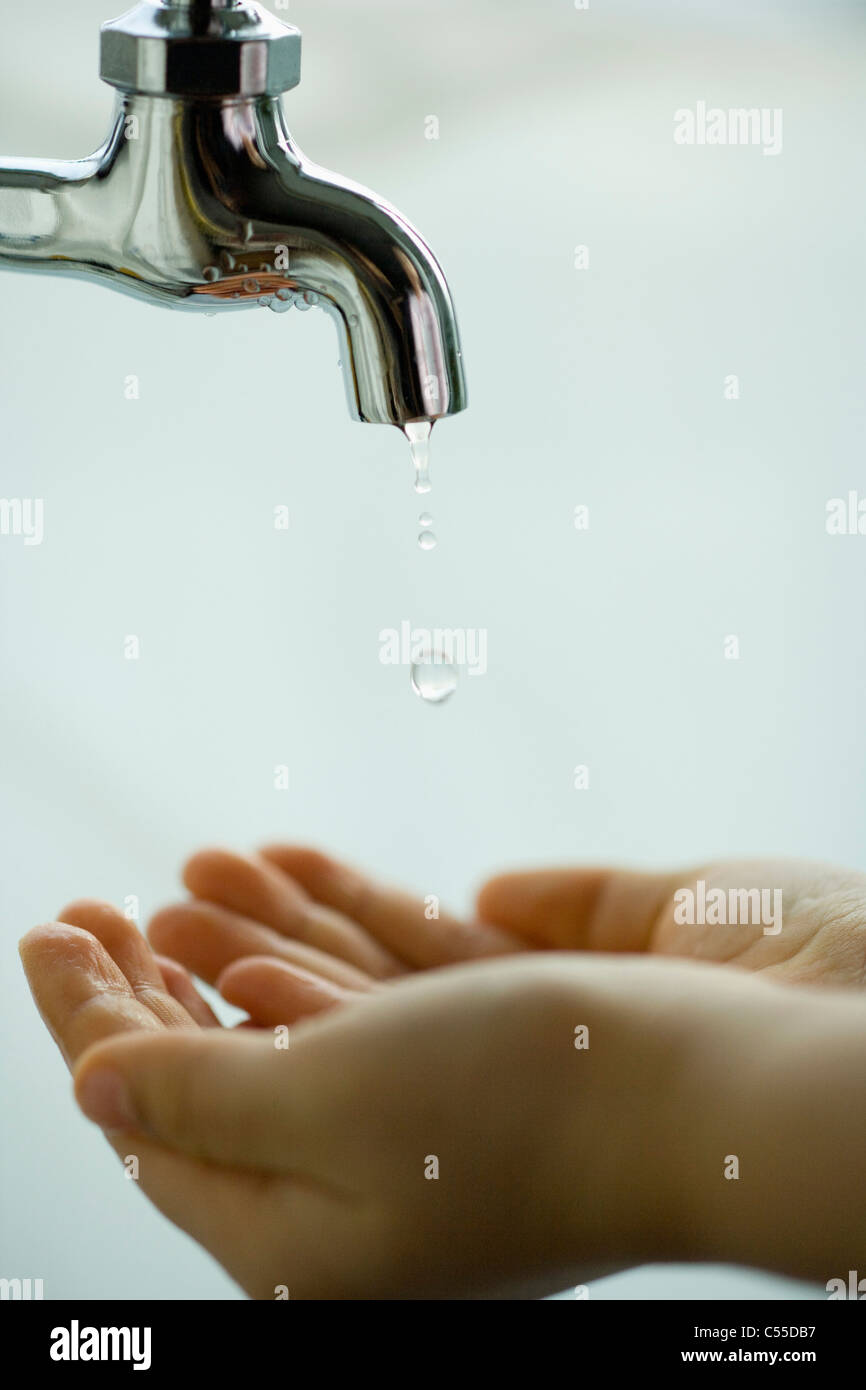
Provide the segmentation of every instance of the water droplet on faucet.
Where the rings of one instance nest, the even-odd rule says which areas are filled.
[[[412,461],[415,469],[415,489],[418,494],[430,492],[432,485],[430,474],[429,445],[433,422],[426,420],[408,421],[403,431],[409,442]]]
[[[291,290],[286,287],[280,287],[276,292],[269,306],[273,312],[283,313],[291,309],[294,302],[294,296]]]
[[[222,273],[218,266],[212,265],[208,265],[203,269],[202,274],[204,279],[210,282],[220,281]]]

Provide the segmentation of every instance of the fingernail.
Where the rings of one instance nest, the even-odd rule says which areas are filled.
[[[137,1122],[131,1098],[125,1082],[119,1073],[108,1068],[96,1068],[88,1073],[78,1088],[77,1097],[80,1107],[88,1118],[104,1129],[126,1131],[136,1127]]]

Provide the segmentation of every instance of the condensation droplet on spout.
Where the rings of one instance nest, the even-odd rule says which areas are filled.
[[[409,421],[404,427],[403,431],[409,443],[411,456],[415,471],[415,491],[420,494],[429,493],[432,485],[430,474],[430,440],[433,424],[430,420]]]

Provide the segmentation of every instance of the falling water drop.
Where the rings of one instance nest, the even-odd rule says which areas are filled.
[[[432,429],[432,422],[428,420],[409,421],[404,427],[404,432],[409,442],[412,461],[415,469],[415,489],[417,493],[422,494],[429,492],[432,485],[430,475],[429,446]]]
[[[433,518],[428,512],[422,512],[418,519],[418,525],[423,529],[429,529],[433,524]]]
[[[412,664],[410,674],[412,690],[425,702],[439,704],[447,700],[456,690],[458,679],[456,667],[444,660],[441,653],[424,653],[424,659]]]
[[[421,531],[418,540],[418,544],[421,549],[427,551],[433,550],[436,546],[437,542],[437,538],[433,532],[429,530]]]

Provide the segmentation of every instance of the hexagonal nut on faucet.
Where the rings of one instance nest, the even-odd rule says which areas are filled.
[[[124,15],[102,26],[100,78],[123,91],[144,95],[213,98],[227,96],[277,96],[300,82],[301,31],[274,18],[258,3],[232,3],[219,8],[211,5],[165,4],[145,0]]]

